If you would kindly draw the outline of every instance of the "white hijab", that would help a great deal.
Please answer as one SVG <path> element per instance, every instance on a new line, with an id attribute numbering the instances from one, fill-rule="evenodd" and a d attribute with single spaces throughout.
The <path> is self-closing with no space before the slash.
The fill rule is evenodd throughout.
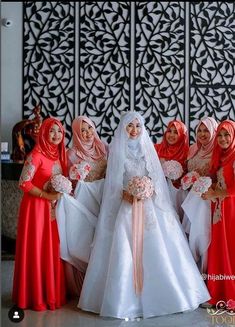
<path id="1" fill-rule="evenodd" d="M 167 211 L 171 212 L 174 211 L 170 198 L 170 196 L 168 188 L 161 164 L 157 155 L 156 151 L 144 125 L 143 117 L 138 112 L 126 112 L 121 118 L 113 139 L 110 145 L 110 150 L 108 160 L 102 203 L 98 220 L 98 225 L 97 227 L 106 229 L 112 232 L 114 228 L 116 217 L 122 201 L 124 166 L 128 153 L 135 156 L 142 157 L 146 164 L 148 175 L 152 180 L 155 190 L 154 203 L 157 208 L 165 212 Z M 137 140 L 130 140 L 126 129 L 127 125 L 135 119 L 139 120 L 141 127 L 141 133 Z"/>

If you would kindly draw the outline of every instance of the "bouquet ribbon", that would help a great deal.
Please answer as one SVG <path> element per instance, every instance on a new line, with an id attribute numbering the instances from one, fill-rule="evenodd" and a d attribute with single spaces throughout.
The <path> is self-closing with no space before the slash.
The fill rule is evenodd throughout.
<path id="1" fill-rule="evenodd" d="M 137 200 L 137 198 L 133 196 L 132 217 L 132 232 L 133 254 L 133 265 L 134 281 L 135 293 L 139 295 L 142 291 L 143 285 L 143 243 L 144 221 L 144 208 L 143 201 L 141 200 Z"/>

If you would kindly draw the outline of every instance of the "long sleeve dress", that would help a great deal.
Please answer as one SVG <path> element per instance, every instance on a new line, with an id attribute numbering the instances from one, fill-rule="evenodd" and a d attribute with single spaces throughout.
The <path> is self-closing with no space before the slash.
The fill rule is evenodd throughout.
<path id="1" fill-rule="evenodd" d="M 212 203 L 213 207 L 212 213 L 213 217 L 212 232 L 212 240 L 208 252 L 208 266 L 207 285 L 212 298 L 210 302 L 215 305 L 219 301 L 223 301 L 227 302 L 235 299 L 235 240 L 234 236 L 235 224 L 235 160 L 232 164 L 228 164 L 218 170 L 217 175 L 218 186 L 222 189 L 226 189 L 229 195 L 223 200 L 219 200 L 215 203 Z"/>
<path id="2" fill-rule="evenodd" d="M 34 186 L 44 189 L 51 176 L 62 172 L 60 162 L 52 160 L 46 157 L 42 153 L 33 150 L 25 162 L 19 182 L 19 186 L 24 192 L 23 198 L 20 206 L 16 247 L 15 265 L 13 291 L 13 301 L 19 307 L 25 309 L 27 308 L 39 311 L 50 309 L 51 310 L 58 308 L 66 302 L 66 293 L 63 262 L 60 258 L 59 247 L 59 238 L 56 220 L 51 216 L 51 203 L 46 199 L 34 196 L 28 193 Z"/>
<path id="3" fill-rule="evenodd" d="M 197 308 L 199 304 L 205 301 L 210 297 L 198 271 L 175 213 L 158 209 L 152 199 L 145 200 L 144 207 L 145 216 L 144 223 L 143 248 L 143 290 L 140 295 L 136 295 L 133 280 L 132 228 L 132 205 L 123 200 L 119 208 L 115 222 L 114 231 L 110 232 L 109 227 L 102 223 L 102 217 L 98 216 L 100 220 L 97 227 L 87 271 L 78 305 L 81 309 L 98 313 L 103 316 L 107 316 L 121 318 L 148 317 L 173 313 Z M 128 156 L 125 162 L 125 169 L 123 185 L 125 189 L 129 180 L 134 176 L 147 176 L 146 163 L 143 157 L 138 159 Z"/>

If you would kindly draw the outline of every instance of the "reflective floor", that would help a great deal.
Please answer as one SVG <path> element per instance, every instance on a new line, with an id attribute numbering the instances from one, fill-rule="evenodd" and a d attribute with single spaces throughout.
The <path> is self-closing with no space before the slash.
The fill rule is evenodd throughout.
<path id="1" fill-rule="evenodd" d="M 11 293 L 13 269 L 14 261 L 10 260 L 5 260 L 1 262 L 1 268 L 2 284 L 1 288 L 2 292 L 2 299 L 1 316 L 2 322 L 1 326 L 6 327 L 18 326 L 21 327 L 88 327 L 115 327 L 120 326 L 137 327 L 153 327 L 157 326 L 166 327 L 208 327 L 212 326 L 216 327 L 225 326 L 235 326 L 235 315 L 232 320 L 227 316 L 213 317 L 208 313 L 206 309 L 199 308 L 193 312 L 181 313 L 165 316 L 146 319 L 138 321 L 128 321 L 117 319 L 104 318 L 94 314 L 83 312 L 76 307 L 78 301 L 72 301 L 63 307 L 55 311 L 51 311 L 37 312 L 29 310 L 24 310 L 24 319 L 20 322 L 16 323 L 9 320 L 8 315 L 9 310 L 12 308 Z"/>

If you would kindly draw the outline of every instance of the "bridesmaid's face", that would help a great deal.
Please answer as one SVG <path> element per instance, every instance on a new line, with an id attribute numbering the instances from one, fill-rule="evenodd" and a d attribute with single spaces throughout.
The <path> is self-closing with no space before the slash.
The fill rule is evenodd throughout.
<path id="1" fill-rule="evenodd" d="M 177 130 L 173 124 L 171 127 L 167 129 L 166 134 L 166 140 L 168 144 L 172 145 L 176 144 L 179 138 L 179 134 L 178 134 Z"/>
<path id="2" fill-rule="evenodd" d="M 131 139 L 137 139 L 139 136 L 141 132 L 141 125 L 139 121 L 137 120 L 139 119 L 135 119 L 126 126 L 126 130 L 128 134 L 128 137 Z"/>
<path id="3" fill-rule="evenodd" d="M 49 142 L 55 145 L 56 145 L 60 144 L 63 138 L 63 133 L 59 126 L 57 124 L 53 124 L 50 129 L 49 132 Z"/>
<path id="4" fill-rule="evenodd" d="M 221 148 L 225 150 L 226 149 L 231 145 L 232 141 L 231 135 L 229 134 L 227 130 L 222 128 L 218 134 L 217 136 L 217 140 L 218 144 Z"/>
<path id="5" fill-rule="evenodd" d="M 81 127 L 81 131 L 83 140 L 86 141 L 93 141 L 94 139 L 94 128 L 90 125 L 84 121 L 83 120 Z"/>
<path id="6" fill-rule="evenodd" d="M 198 129 L 197 134 L 197 141 L 199 141 L 203 146 L 204 144 L 204 146 L 208 144 L 210 140 L 210 133 L 207 127 L 202 123 L 201 123 Z"/>

